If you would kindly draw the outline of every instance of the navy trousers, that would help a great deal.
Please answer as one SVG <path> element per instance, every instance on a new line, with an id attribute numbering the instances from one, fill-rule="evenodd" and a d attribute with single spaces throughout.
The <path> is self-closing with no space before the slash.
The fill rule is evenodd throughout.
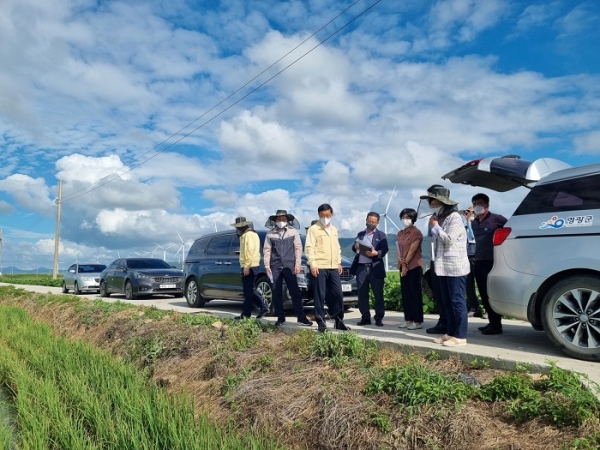
<path id="1" fill-rule="evenodd" d="M 483 305 L 488 315 L 488 319 L 491 326 L 495 328 L 502 328 L 501 320 L 502 316 L 494 311 L 490 306 L 487 288 L 487 278 L 493 267 L 493 260 L 484 260 L 482 261 L 475 261 L 475 277 Z"/>
<path id="2" fill-rule="evenodd" d="M 343 320 L 343 295 L 340 276 L 337 269 L 319 269 L 318 277 L 313 277 L 313 292 L 315 308 L 315 318 L 318 323 L 325 323 L 325 302 L 327 302 L 330 318 Z"/>
<path id="3" fill-rule="evenodd" d="M 262 298 L 256 290 L 255 285 L 256 276 L 258 272 L 258 267 L 251 267 L 248 275 L 242 275 L 242 284 L 244 299 L 241 316 L 244 317 L 251 317 L 253 303 L 261 310 L 268 309 Z"/>
<path id="4" fill-rule="evenodd" d="M 284 321 L 285 319 L 285 315 L 283 307 L 283 282 L 284 280 L 290 295 L 296 316 L 299 321 L 307 320 L 303 307 L 302 296 L 298 286 L 297 277 L 290 268 L 271 268 L 273 283 L 273 300 L 274 310 L 279 320 Z"/>
<path id="5" fill-rule="evenodd" d="M 372 269 L 372 265 L 359 263 L 356 269 L 356 276 L 358 295 L 358 304 L 363 320 L 370 320 L 369 292 L 372 288 L 375 300 L 375 311 L 374 320 L 382 320 L 385 314 L 385 308 L 383 291 L 385 279 L 374 276 Z"/>
<path id="6" fill-rule="evenodd" d="M 445 312 L 447 334 L 456 338 L 465 339 L 467 335 L 468 321 L 468 314 L 465 295 L 466 281 L 467 275 L 463 276 L 438 276 L 441 294 L 441 299 Z"/>

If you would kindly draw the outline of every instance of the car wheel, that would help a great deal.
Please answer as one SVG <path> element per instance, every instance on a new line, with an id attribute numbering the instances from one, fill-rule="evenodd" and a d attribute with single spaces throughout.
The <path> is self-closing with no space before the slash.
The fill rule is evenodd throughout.
<path id="1" fill-rule="evenodd" d="M 545 332 L 552 342 L 566 353 L 578 359 L 594 361 L 600 361 L 600 278 L 586 275 L 568 277 L 554 285 L 548 292 L 543 300 L 541 317 Z"/>
<path id="2" fill-rule="evenodd" d="M 200 288 L 199 283 L 197 278 L 191 277 L 186 284 L 185 293 L 186 301 L 190 307 L 198 308 L 204 306 L 205 300 L 202 296 L 200 292 Z"/>
<path id="3" fill-rule="evenodd" d="M 136 295 L 134 294 L 132 285 L 131 281 L 127 280 L 125 286 L 125 298 L 128 300 L 134 300 L 136 299 Z"/>
<path id="4" fill-rule="evenodd" d="M 79 289 L 77 281 L 75 281 L 74 284 L 74 294 L 76 295 L 80 295 L 81 293 L 80 289 Z"/>
<path id="5" fill-rule="evenodd" d="M 107 289 L 106 283 L 102 280 L 101 279 L 99 289 L 100 297 L 109 297 L 110 295 L 110 294 Z"/>
<path id="6" fill-rule="evenodd" d="M 269 280 L 266 276 L 262 276 L 258 278 L 256 283 L 255 288 L 258 293 L 261 297 L 267 306 L 271 315 L 274 311 L 274 308 L 272 300 L 273 292 L 271 284 Z"/>
<path id="7" fill-rule="evenodd" d="M 68 293 L 68 290 L 66 286 L 66 284 L 63 280 L 62 287 L 62 293 Z"/>

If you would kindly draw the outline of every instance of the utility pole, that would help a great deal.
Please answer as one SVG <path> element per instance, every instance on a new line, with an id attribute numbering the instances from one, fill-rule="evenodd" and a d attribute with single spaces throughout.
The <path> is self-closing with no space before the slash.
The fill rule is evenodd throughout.
<path id="1" fill-rule="evenodd" d="M 57 207 L 56 225 L 55 236 L 54 260 L 53 269 L 53 279 L 57 279 L 58 271 L 59 248 L 60 228 L 61 207 L 62 201 L 62 180 L 59 180 L 58 189 L 58 197 L 56 201 Z"/>

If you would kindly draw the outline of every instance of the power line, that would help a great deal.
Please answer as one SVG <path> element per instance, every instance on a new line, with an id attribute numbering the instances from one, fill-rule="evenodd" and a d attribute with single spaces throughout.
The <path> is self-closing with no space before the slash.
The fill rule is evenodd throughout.
<path id="1" fill-rule="evenodd" d="M 124 172 L 114 172 L 89 185 L 63 197 L 62 204 L 92 192 L 106 185 L 139 167 L 180 142 L 220 116 L 257 91 L 316 49 L 328 41 L 376 6 L 381 0 L 376 1 L 300 56 L 227 107 L 214 115 L 198 126 L 163 148 L 157 151 L 151 156 L 133 165 Z M 357 0 L 293 48 L 232 93 L 181 129 L 147 151 L 135 158 L 133 162 L 138 161 L 143 156 L 155 150 L 175 137 L 228 100 L 296 50 L 362 0 Z M 30 226 L 15 237 L 20 237 L 40 222 L 56 206 L 54 205 L 47 210 Z"/>

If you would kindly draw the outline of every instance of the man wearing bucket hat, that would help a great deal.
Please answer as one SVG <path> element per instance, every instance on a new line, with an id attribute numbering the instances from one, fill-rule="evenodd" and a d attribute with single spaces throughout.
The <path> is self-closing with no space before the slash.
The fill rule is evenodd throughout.
<path id="1" fill-rule="evenodd" d="M 240 247 L 239 260 L 242 271 L 242 283 L 244 298 L 241 315 L 235 319 L 251 318 L 252 308 L 254 302 L 259 308 L 259 313 L 256 318 L 262 318 L 269 310 L 261 297 L 255 290 L 255 281 L 260 263 L 260 240 L 257 234 L 252 227 L 253 223 L 244 217 L 237 217 L 231 226 L 236 227 L 236 232 L 240 238 Z"/>
<path id="2" fill-rule="evenodd" d="M 275 214 L 269 217 L 266 226 L 272 229 L 266 234 L 263 250 L 264 263 L 267 274 L 271 280 L 273 288 L 273 306 L 278 319 L 274 326 L 280 326 L 284 324 L 286 319 L 283 307 L 282 293 L 284 279 L 287 286 L 298 322 L 307 326 L 311 326 L 312 322 L 308 320 L 304 312 L 302 298 L 297 279 L 297 275 L 301 270 L 302 244 L 299 233 L 294 226 L 297 222 L 292 214 L 288 214 L 286 210 L 278 210 Z"/>
<path id="3" fill-rule="evenodd" d="M 465 228 L 457 209 L 457 203 L 449 198 L 450 190 L 440 185 L 433 185 L 421 199 L 427 201 L 432 213 L 430 221 L 432 239 L 434 244 L 432 258 L 440 289 L 440 308 L 444 309 L 447 330 L 445 335 L 433 341 L 448 346 L 466 345 L 468 317 L 465 294 L 466 290 L 466 279 L 470 269 L 470 265 L 467 254 L 467 238 Z"/>

